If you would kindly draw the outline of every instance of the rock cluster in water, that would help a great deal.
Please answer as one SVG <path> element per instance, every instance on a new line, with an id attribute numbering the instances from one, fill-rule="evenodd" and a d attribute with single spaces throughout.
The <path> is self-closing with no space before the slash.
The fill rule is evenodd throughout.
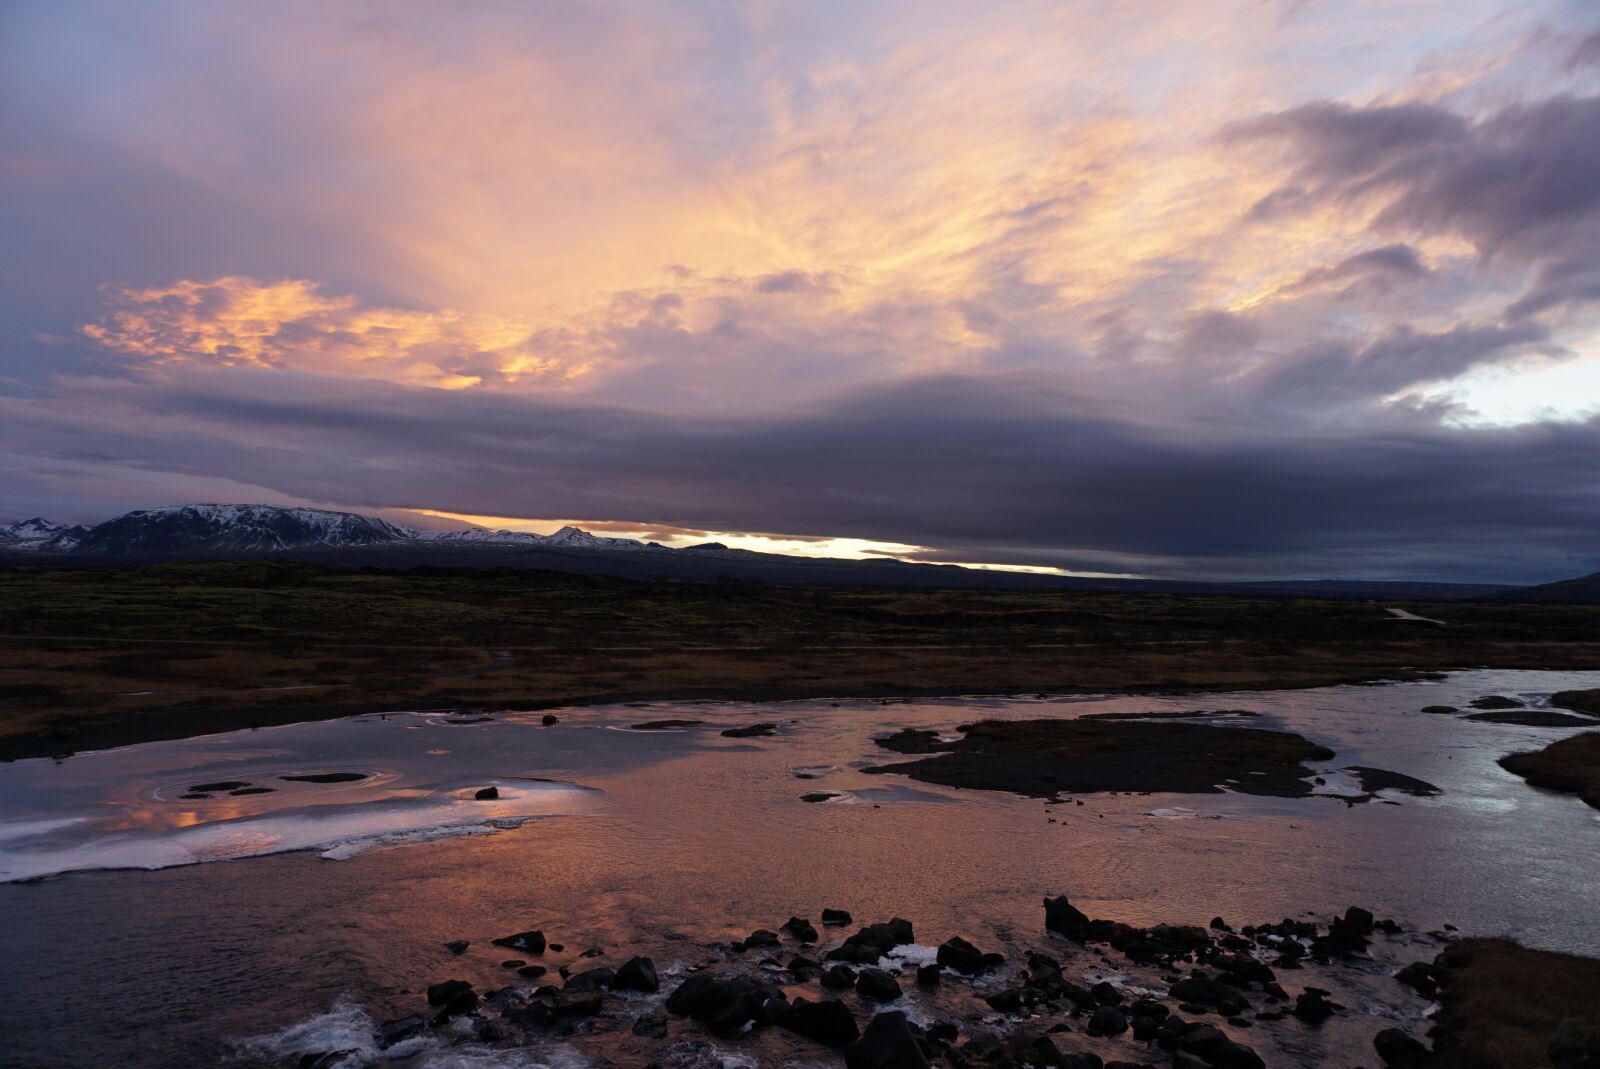
<path id="1" fill-rule="evenodd" d="M 809 918 L 795 916 L 773 929 L 758 929 L 724 947 L 721 961 L 666 984 L 650 957 L 631 955 L 621 965 L 558 969 L 562 982 L 479 991 L 468 980 L 445 979 L 426 988 L 428 1010 L 383 1023 L 374 1039 L 383 1048 L 427 1032 L 493 1044 L 519 1045 L 543 1036 L 574 1036 L 608 1020 L 643 1039 L 742 1036 L 775 1027 L 842 1055 L 846 1069 L 1021 1069 L 1139 1069 L 1159 1064 L 1177 1069 L 1264 1069 L 1265 1061 L 1238 1033 L 1292 1017 L 1312 1027 L 1347 1010 L 1326 990 L 1306 984 L 1291 992 L 1280 977 L 1310 960 L 1329 965 L 1362 954 L 1377 935 L 1399 933 L 1399 926 L 1354 906 L 1325 926 L 1301 919 L 1234 929 L 1218 917 L 1207 927 L 1160 924 L 1146 928 L 1089 917 L 1064 895 L 1044 899 L 1043 927 L 1070 952 L 1077 943 L 1159 970 L 1166 991 L 1129 994 L 1112 982 L 1080 983 L 1070 978 L 1058 955 L 1035 949 L 1019 962 L 954 935 L 940 943 L 928 963 L 926 947 L 916 949 L 913 923 L 900 917 L 866 925 L 819 953 L 822 934 Z M 902 1010 L 907 982 L 926 992 L 951 987 L 1006 1021 L 1003 1029 L 966 1028 L 947 1020 L 920 1026 Z M 1391 1028 L 1379 1034 L 1373 1051 L 1387 1067 L 1416 1066 L 1429 1048 L 1407 1032 Z M 492 943 L 534 957 L 559 949 L 539 929 L 496 938 Z M 1438 980 L 1426 962 L 1403 968 L 1396 979 L 1428 998 L 1438 991 Z M 1137 1060 L 1107 1061 L 1090 1049 L 1073 1049 L 1072 1033 L 1124 1045 Z M 501 963 L 526 979 L 549 979 L 546 968 L 515 957 Z M 822 928 L 850 925 L 850 913 L 830 908 L 821 913 Z M 764 953 L 754 975 L 739 959 Z M 469 945 L 459 940 L 446 946 L 457 954 Z M 643 999 L 665 989 L 664 1002 Z M 596 947 L 578 958 L 604 956 Z"/>

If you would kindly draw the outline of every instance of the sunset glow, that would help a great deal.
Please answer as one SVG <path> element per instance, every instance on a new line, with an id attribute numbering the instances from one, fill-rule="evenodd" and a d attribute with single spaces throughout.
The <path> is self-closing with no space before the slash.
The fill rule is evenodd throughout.
<path id="1" fill-rule="evenodd" d="M 1592 490 L 1596 465 L 1551 472 L 1540 442 L 1594 434 L 1596 162 L 1586 147 L 1600 126 L 1594 12 L 1578 2 L 1138 2 L 881 5 L 850 11 L 759 3 L 691 14 L 671 6 L 550 11 L 410 5 L 168 5 L 69 18 L 51 4 L 12 4 L 3 19 L 7 132 L 0 177 L 11 205 L 1 464 L 8 508 L 91 519 L 137 504 L 191 500 L 220 481 L 239 499 L 465 515 L 583 516 L 628 530 L 703 530 L 731 543 L 855 555 L 892 552 L 1033 568 L 1144 574 L 1414 573 L 1438 530 L 1460 531 L 1443 458 L 1476 455 L 1481 477 L 1547 502 L 1516 473 L 1532 470 Z M 1205 468 L 1212 501 L 1275 501 L 1278 517 L 1301 511 L 1285 488 L 1314 486 L 1337 466 L 1347 509 L 1313 551 L 1293 523 L 1218 525 L 1165 485 L 1174 471 Z M 1504 531 L 1478 527 L 1428 574 L 1475 574 L 1496 566 Z M 1386 483 L 1397 464 L 1436 488 L 1426 512 L 1398 515 Z M 1568 567 L 1591 549 L 1561 518 L 1528 519 Z M 1393 520 L 1410 545 L 1376 561 L 1360 532 Z M 1156 538 L 1187 523 L 1208 529 L 1200 541 Z M 991 497 L 998 471 L 1027 483 Z"/>

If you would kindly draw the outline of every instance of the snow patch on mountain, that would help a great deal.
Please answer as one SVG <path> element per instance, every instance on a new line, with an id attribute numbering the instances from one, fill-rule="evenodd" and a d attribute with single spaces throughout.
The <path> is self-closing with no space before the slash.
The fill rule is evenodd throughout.
<path id="1" fill-rule="evenodd" d="M 369 515 L 311 508 L 209 503 L 136 510 L 94 526 L 65 528 L 38 517 L 0 526 L 0 548 L 106 555 L 168 555 L 178 553 L 255 553 L 327 548 L 345 548 L 416 544 L 494 546 L 613 552 L 674 552 L 659 543 L 592 534 L 570 524 L 551 534 L 477 528 L 455 531 L 423 531 Z"/>
<path id="2" fill-rule="evenodd" d="M 87 527 L 58 525 L 39 516 L 8 524 L 0 524 L 0 548 L 55 552 L 71 551 L 87 531 Z"/>

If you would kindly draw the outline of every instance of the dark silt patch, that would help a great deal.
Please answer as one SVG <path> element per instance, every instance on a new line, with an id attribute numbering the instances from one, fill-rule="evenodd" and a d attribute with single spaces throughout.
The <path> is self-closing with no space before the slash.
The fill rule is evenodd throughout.
<path id="1" fill-rule="evenodd" d="M 1020 721 L 984 721 L 959 727 L 965 738 L 942 742 L 935 731 L 906 730 L 878 741 L 878 745 L 898 753 L 928 755 L 919 760 L 865 769 L 869 773 L 898 773 L 926 782 L 961 788 L 1007 791 L 1030 796 L 1052 797 L 1065 793 L 1127 792 L 1222 793 L 1225 789 L 1258 796 L 1303 797 L 1312 794 L 1311 771 L 1303 761 L 1332 759 L 1333 752 L 1296 734 L 1265 729 L 1224 727 L 1206 724 L 1138 721 L 1091 721 L 1079 718 Z"/>
<path id="2" fill-rule="evenodd" d="M 1546 710 L 1513 710 L 1500 712 L 1486 712 L 1469 715 L 1463 719 L 1474 721 L 1534 727 L 1584 727 L 1593 726 L 1595 722 L 1593 718 Z"/>
<path id="3" fill-rule="evenodd" d="M 247 781 L 219 781 L 190 786 L 189 791 L 196 793 L 211 793 L 238 790 L 252 785 Z"/>
<path id="4" fill-rule="evenodd" d="M 1474 708 L 1482 710 L 1504 710 L 1525 708 L 1526 703 L 1520 700 L 1501 695 L 1486 695 L 1473 700 L 1469 704 Z"/>
<path id="5" fill-rule="evenodd" d="M 277 778 L 284 781 L 323 784 L 357 782 L 370 778 L 366 773 L 346 772 L 330 772 L 298 775 L 284 775 Z"/>
<path id="6" fill-rule="evenodd" d="M 641 731 L 665 730 L 702 725 L 705 721 L 689 719 L 664 719 L 644 722 L 631 725 L 631 729 Z"/>
<path id="7" fill-rule="evenodd" d="M 1409 795 L 1423 797 L 1435 796 L 1442 793 L 1439 788 L 1425 781 L 1393 771 L 1364 766 L 1351 766 L 1342 770 L 1355 776 L 1365 794 L 1360 800 L 1365 802 L 1381 790 L 1394 790 Z"/>
<path id="8" fill-rule="evenodd" d="M 1235 709 L 1219 709 L 1215 710 L 1171 711 L 1136 713 L 1094 713 L 1084 714 L 1077 719 L 1100 721 L 1125 721 L 1207 719 L 1223 717 L 1234 717 L 1253 718 L 1262 715 L 1254 711 Z"/>

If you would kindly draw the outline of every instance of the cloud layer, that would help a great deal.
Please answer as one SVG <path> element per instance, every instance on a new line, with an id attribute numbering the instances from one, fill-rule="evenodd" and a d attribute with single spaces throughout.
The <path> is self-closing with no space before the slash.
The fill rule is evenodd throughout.
<path id="1" fill-rule="evenodd" d="M 1593 13 L 1571 2 L 1134 3 L 705 8 L 440 9 L 424 5 L 167 6 L 158 14 L 22 3 L 0 15 L 0 185 L 17 210 L 0 223 L 10 285 L 0 292 L 0 509 L 80 518 L 187 497 L 240 497 L 873 540 L 926 547 L 925 557 L 1164 575 L 1368 575 L 1540 579 L 1600 568 L 1600 347 L 1600 78 Z M 1533 396 L 1512 427 L 1475 413 L 1507 381 Z M 1568 386 L 1537 393 L 1553 370 Z"/>

